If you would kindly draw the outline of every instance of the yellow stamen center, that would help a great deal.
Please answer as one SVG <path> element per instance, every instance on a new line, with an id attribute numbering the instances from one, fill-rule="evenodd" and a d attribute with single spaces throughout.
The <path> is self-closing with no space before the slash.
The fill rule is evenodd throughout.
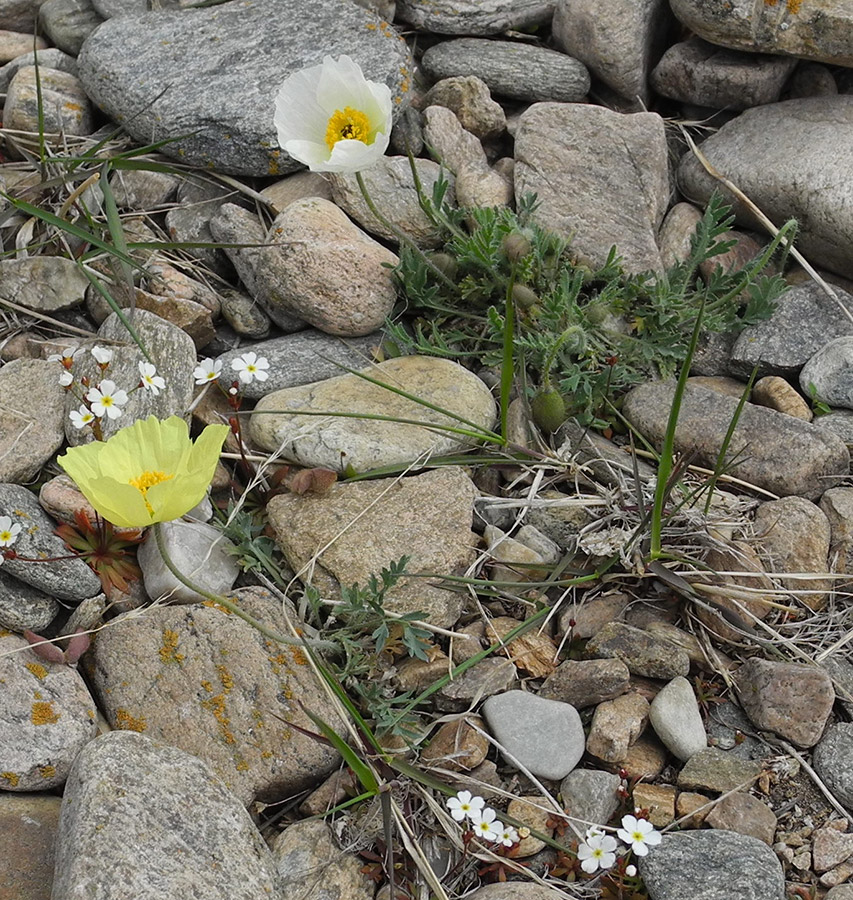
<path id="1" fill-rule="evenodd" d="M 371 130 L 370 122 L 364 112 L 346 106 L 343 110 L 336 110 L 330 118 L 328 122 L 325 139 L 330 152 L 338 141 L 347 139 L 358 140 L 366 144 L 371 143 L 369 139 Z"/>
<path id="2" fill-rule="evenodd" d="M 154 511 L 153 508 L 147 499 L 147 492 L 150 487 L 173 478 L 174 474 L 167 474 L 162 471 L 153 471 L 149 470 L 142 473 L 139 477 L 129 480 L 130 484 L 135 487 L 142 493 L 145 504 L 149 514 L 153 515 Z"/>
<path id="3" fill-rule="evenodd" d="M 12 540 L 12 535 L 10 531 L 2 531 L 0 534 L 0 543 L 4 543 L 8 542 Z"/>

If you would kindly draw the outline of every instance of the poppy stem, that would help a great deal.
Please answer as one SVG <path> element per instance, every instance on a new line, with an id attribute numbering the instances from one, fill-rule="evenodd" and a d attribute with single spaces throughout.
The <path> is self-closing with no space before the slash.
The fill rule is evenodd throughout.
<path id="1" fill-rule="evenodd" d="M 300 646 L 307 645 L 315 649 L 320 650 L 339 652 L 340 648 L 337 644 L 331 641 L 302 637 L 298 638 L 282 635 L 268 627 L 241 609 L 237 604 L 221 595 L 209 591 L 191 581 L 175 566 L 166 548 L 160 523 L 155 523 L 152 527 L 158 551 L 164 563 L 173 576 L 182 584 L 206 599 L 223 607 L 241 618 L 268 638 L 282 644 Z"/>
<path id="2" fill-rule="evenodd" d="M 362 195 L 370 211 L 377 220 L 394 235 L 401 244 L 405 243 L 423 262 L 436 278 L 440 281 L 454 293 L 458 291 L 457 285 L 429 259 L 422 249 L 407 235 L 399 228 L 391 222 L 379 211 L 369 193 L 361 172 L 355 172 L 356 179 Z"/>

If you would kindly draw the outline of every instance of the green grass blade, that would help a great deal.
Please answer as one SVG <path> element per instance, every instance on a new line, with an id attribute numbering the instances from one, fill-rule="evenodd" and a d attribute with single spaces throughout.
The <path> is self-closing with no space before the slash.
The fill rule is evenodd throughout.
<path id="1" fill-rule="evenodd" d="M 380 787 L 379 783 L 371 769 L 345 741 L 323 720 L 307 708 L 303 707 L 305 713 L 335 748 L 356 776 L 367 792 L 373 795 L 379 793 Z"/>

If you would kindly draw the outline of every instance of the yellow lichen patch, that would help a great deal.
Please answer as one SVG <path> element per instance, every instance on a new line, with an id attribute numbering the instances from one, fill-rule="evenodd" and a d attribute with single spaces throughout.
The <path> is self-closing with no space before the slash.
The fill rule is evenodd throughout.
<path id="1" fill-rule="evenodd" d="M 212 693 L 213 689 L 211 682 L 207 680 L 201 681 L 201 685 L 207 693 Z"/>
<path id="2" fill-rule="evenodd" d="M 4 780 L 12 787 L 16 787 L 20 780 L 18 775 L 13 772 L 0 772 L 0 779 Z"/>
<path id="3" fill-rule="evenodd" d="M 264 760 L 271 758 L 273 755 L 272 751 L 268 750 L 264 750 L 263 752 L 262 750 L 261 756 Z"/>
<path id="4" fill-rule="evenodd" d="M 244 759 L 240 758 L 235 765 L 236 770 L 241 772 L 249 770 L 249 764 Z"/>
<path id="5" fill-rule="evenodd" d="M 0 637 L 10 636 L 13 632 L 4 629 L 0 629 Z"/>
<path id="6" fill-rule="evenodd" d="M 128 713 L 124 708 L 118 708 L 115 715 L 117 729 L 133 731 L 140 733 L 144 732 L 147 728 L 147 724 L 143 717 L 135 718 Z"/>
<path id="7" fill-rule="evenodd" d="M 230 744 L 235 743 L 235 737 L 229 728 L 230 720 L 225 711 L 226 697 L 224 692 L 202 701 L 201 706 L 212 713 L 218 724 L 222 736 L 225 743 Z"/>
<path id="8" fill-rule="evenodd" d="M 778 0 L 764 0 L 765 5 L 768 6 L 773 6 L 777 5 Z"/>
<path id="9" fill-rule="evenodd" d="M 39 691 L 35 691 L 33 695 L 35 700 L 39 700 L 41 699 L 43 695 Z"/>
<path id="10" fill-rule="evenodd" d="M 44 765 L 39 768 L 39 773 L 42 777 L 46 779 L 55 777 L 56 773 L 56 769 L 55 766 L 49 765 Z"/>
<path id="11" fill-rule="evenodd" d="M 33 703 L 31 713 L 31 720 L 32 724 L 38 726 L 48 724 L 52 724 L 58 721 L 61 715 L 54 710 L 52 702 L 46 701 L 37 701 Z"/>
<path id="12" fill-rule="evenodd" d="M 26 663 L 25 666 L 34 676 L 40 680 L 44 679 L 48 673 L 46 667 L 38 663 Z"/>
<path id="13" fill-rule="evenodd" d="M 291 645 L 289 648 L 293 661 L 296 665 L 305 666 L 309 663 L 304 652 L 301 648 Z"/>
<path id="14" fill-rule="evenodd" d="M 230 692 L 233 688 L 234 683 L 232 675 L 230 673 L 224 665 L 217 665 L 216 667 L 220 682 L 222 685 L 226 693 Z"/>
<path id="15" fill-rule="evenodd" d="M 163 643 L 159 650 L 159 654 L 162 662 L 166 664 L 173 662 L 181 663 L 185 659 L 185 655 L 177 652 L 177 648 L 179 643 L 179 636 L 177 632 L 167 629 L 163 629 Z"/>
<path id="16" fill-rule="evenodd" d="M 202 605 L 215 609 L 228 615 L 232 614 L 231 610 L 230 610 L 211 600 L 206 600 L 202 602 Z"/>
<path id="17" fill-rule="evenodd" d="M 803 0 L 787 0 L 787 6 L 789 13 L 793 14 L 797 14 L 800 10 Z"/>

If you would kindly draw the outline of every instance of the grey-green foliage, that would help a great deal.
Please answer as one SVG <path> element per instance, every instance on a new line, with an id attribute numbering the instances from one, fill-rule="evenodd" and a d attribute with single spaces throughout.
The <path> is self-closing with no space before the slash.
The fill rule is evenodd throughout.
<path id="1" fill-rule="evenodd" d="M 444 202 L 445 185 L 440 182 L 432 199 L 421 204 L 448 236 L 440 257 L 442 268 L 456 284 L 455 291 L 438 279 L 418 254 L 403 246 L 396 272 L 403 302 L 395 319 L 386 325 L 388 335 L 401 351 L 443 356 L 472 364 L 500 365 L 502 359 L 507 285 L 511 278 L 530 289 L 536 298 L 525 292 L 526 304 L 516 303 L 514 350 L 516 372 L 532 387 L 553 385 L 563 396 L 569 411 L 589 423 L 601 413 L 605 398 L 613 399 L 629 386 L 647 378 L 673 374 L 685 356 L 700 305 L 704 302 L 704 330 L 715 332 L 735 330 L 768 317 L 787 285 L 780 274 L 767 274 L 774 255 L 784 256 L 796 225 L 791 221 L 761 254 L 742 269 L 726 272 L 718 265 L 707 278 L 700 277 L 700 265 L 732 248 L 733 242 L 724 238 L 734 219 L 718 195 L 712 196 L 692 240 L 689 258 L 663 273 L 626 274 L 614 246 L 605 264 L 596 270 L 575 262 L 569 243 L 530 220 L 538 202 L 533 194 L 522 201 L 517 212 L 504 208 L 456 210 Z M 505 239 L 521 233 L 530 244 L 530 252 L 514 263 L 506 256 Z"/>

